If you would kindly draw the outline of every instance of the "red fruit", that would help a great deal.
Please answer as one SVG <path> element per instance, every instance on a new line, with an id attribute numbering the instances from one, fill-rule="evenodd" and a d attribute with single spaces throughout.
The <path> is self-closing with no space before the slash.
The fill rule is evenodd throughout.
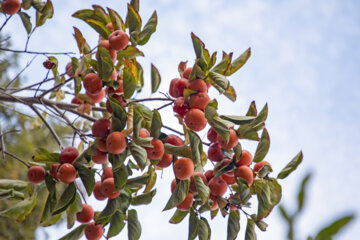
<path id="1" fill-rule="evenodd" d="M 72 164 L 68 163 L 63 163 L 58 169 L 57 174 L 57 178 L 62 182 L 67 184 L 71 183 L 75 180 L 76 176 L 76 170 Z"/>
<path id="2" fill-rule="evenodd" d="M 95 198 L 100 201 L 104 200 L 108 197 L 106 197 L 101 193 L 101 186 L 102 182 L 101 181 L 97 181 L 95 184 L 93 192 Z"/>
<path id="3" fill-rule="evenodd" d="M 176 184 L 176 179 L 173 179 L 171 183 L 171 192 L 173 193 L 176 187 L 177 183 Z"/>
<path id="4" fill-rule="evenodd" d="M 189 107 L 186 103 L 184 97 L 179 97 L 174 101 L 173 110 L 174 112 L 178 114 L 183 118 L 190 108 Z"/>
<path id="5" fill-rule="evenodd" d="M 85 227 L 85 230 L 84 230 L 86 238 L 89 240 L 98 240 L 102 237 L 104 233 L 104 229 L 102 225 L 103 224 L 99 224 L 95 225 L 95 222 L 90 222 L 92 223 L 88 223 Z"/>
<path id="6" fill-rule="evenodd" d="M 75 97 L 74 97 L 71 102 L 71 104 L 76 104 L 80 105 L 84 103 L 83 101 Z"/>
<path id="7" fill-rule="evenodd" d="M 199 92 L 199 93 L 191 95 L 189 99 L 189 104 L 190 108 L 196 108 L 202 110 L 204 110 L 206 106 L 210 101 L 210 99 L 207 93 L 208 92 Z"/>
<path id="8" fill-rule="evenodd" d="M 70 77 L 73 77 L 74 72 L 72 66 L 72 62 L 70 62 L 66 65 L 65 70 L 66 74 Z"/>
<path id="9" fill-rule="evenodd" d="M 71 163 L 78 157 L 79 153 L 77 149 L 71 146 L 70 146 L 63 149 L 60 154 L 60 159 L 61 163 Z"/>
<path id="10" fill-rule="evenodd" d="M 205 172 L 204 175 L 206 178 L 208 183 L 214 176 L 214 171 L 213 170 L 209 170 Z"/>
<path id="11" fill-rule="evenodd" d="M 97 149 L 102 152 L 107 152 L 106 143 L 106 139 L 98 139 L 98 142 Z"/>
<path id="12" fill-rule="evenodd" d="M 218 203 L 216 199 L 216 196 L 212 195 L 210 195 L 210 199 L 213 201 L 213 205 L 212 203 L 210 210 L 211 208 L 211 211 L 213 211 L 217 209 L 218 209 L 219 205 L 218 207 Z"/>
<path id="13" fill-rule="evenodd" d="M 110 120 L 105 118 L 101 118 L 96 121 L 95 122 L 92 127 L 92 132 L 95 137 L 103 138 L 107 136 L 110 132 L 111 128 L 111 122 Z"/>
<path id="14" fill-rule="evenodd" d="M 234 171 L 229 171 L 231 172 L 227 172 L 221 175 L 221 177 L 225 180 L 228 185 L 231 185 L 235 183 L 236 181 L 234 173 Z"/>
<path id="15" fill-rule="evenodd" d="M 139 137 L 141 138 L 145 138 L 150 137 L 150 135 L 149 131 L 145 128 L 141 128 L 139 131 Z"/>
<path id="16" fill-rule="evenodd" d="M 176 177 L 177 178 L 181 180 L 185 180 L 191 177 L 194 171 L 194 165 L 192 160 L 188 158 L 180 158 L 176 160 L 174 164 L 174 173 Z"/>
<path id="17" fill-rule="evenodd" d="M 188 80 L 184 78 L 180 78 L 179 80 L 175 81 L 173 88 L 174 93 L 175 97 L 179 97 L 183 96 L 183 92 L 186 87 L 186 86 L 188 82 Z"/>
<path id="18" fill-rule="evenodd" d="M 195 179 L 194 176 L 200 176 L 204 183 L 207 184 L 207 180 L 204 174 L 199 172 L 194 172 L 191 177 L 190 180 L 191 180 L 189 190 L 193 193 L 197 193 L 198 191 L 196 187 Z"/>
<path id="19" fill-rule="evenodd" d="M 192 69 L 192 67 L 189 67 L 188 69 L 187 67 L 183 73 L 183 77 L 187 79 L 189 79 Z"/>
<path id="20" fill-rule="evenodd" d="M 211 127 L 208 131 L 207 136 L 208 140 L 213 143 L 217 142 L 217 137 L 218 135 L 216 131 L 212 128 Z"/>
<path id="21" fill-rule="evenodd" d="M 111 58 L 113 61 L 114 63 L 117 57 L 117 53 L 115 49 L 111 48 L 108 40 L 104 40 L 100 42 L 99 46 L 100 46 L 108 50 Z"/>
<path id="22" fill-rule="evenodd" d="M 215 196 L 220 196 L 224 195 L 227 189 L 227 184 L 225 180 L 220 177 L 215 178 L 215 177 L 209 181 L 208 185 L 210 189 L 212 195 L 213 194 Z"/>
<path id="23" fill-rule="evenodd" d="M 115 188 L 114 183 L 114 178 L 107 178 L 101 183 L 100 192 L 101 192 L 103 196 L 110 198 L 108 199 L 113 199 L 119 196 L 120 194 L 120 190 L 115 191 L 114 188 Z"/>
<path id="24" fill-rule="evenodd" d="M 115 31 L 114 30 L 112 23 L 112 22 L 109 23 L 105 26 L 109 29 L 110 29 L 111 32 Z"/>
<path id="25" fill-rule="evenodd" d="M 243 165 L 244 166 L 241 166 L 236 169 L 235 170 L 235 176 L 241 178 L 243 178 L 247 182 L 249 186 L 253 183 L 253 173 L 251 169 L 247 166 Z"/>
<path id="26" fill-rule="evenodd" d="M 165 168 L 171 165 L 173 159 L 173 155 L 171 154 L 164 154 L 161 160 L 157 165 L 158 167 Z"/>
<path id="27" fill-rule="evenodd" d="M 226 142 L 219 134 L 217 138 L 217 139 L 223 149 L 229 150 L 233 148 L 237 145 L 238 141 L 238 137 L 235 131 L 236 130 L 230 129 L 230 133 L 228 142 Z"/>
<path id="28" fill-rule="evenodd" d="M 107 167 L 103 169 L 103 173 L 101 177 L 102 182 L 103 181 L 108 178 L 113 178 L 113 174 L 112 167 Z"/>
<path id="29" fill-rule="evenodd" d="M 124 31 L 120 30 L 117 30 L 112 33 L 111 33 L 109 37 L 109 41 L 111 48 L 118 51 L 122 50 L 126 48 L 129 42 L 129 37 Z"/>
<path id="30" fill-rule="evenodd" d="M 111 97 L 113 98 L 121 104 L 121 106 L 125 108 L 126 106 L 127 105 L 125 100 L 123 96 L 122 95 L 112 94 Z M 112 110 L 109 100 L 107 100 L 106 104 L 106 108 L 109 113 L 112 114 L 113 111 Z"/>
<path id="31" fill-rule="evenodd" d="M 207 119 L 205 117 L 205 113 L 198 109 L 190 109 L 185 115 L 184 121 L 185 121 L 187 127 L 192 130 L 195 131 L 200 131 L 205 128 L 207 123 Z"/>
<path id="32" fill-rule="evenodd" d="M 78 220 L 81 223 L 87 223 L 91 221 L 94 217 L 94 213 L 93 209 L 90 205 L 86 204 L 83 204 L 82 209 L 81 211 L 76 213 L 77 222 Z"/>
<path id="33" fill-rule="evenodd" d="M 19 0 L 4 0 L 1 2 L 1 6 L 3 13 L 7 14 L 12 15 L 16 14 L 20 9 L 21 8 L 21 4 Z"/>
<path id="34" fill-rule="evenodd" d="M 184 145 L 184 141 L 178 136 L 173 134 L 169 134 L 167 137 L 166 141 L 165 142 L 172 145 L 177 146 L 182 146 Z"/>
<path id="35" fill-rule="evenodd" d="M 201 79 L 195 79 L 190 82 L 188 82 L 187 87 L 187 88 L 192 90 L 195 91 L 202 92 L 206 92 L 207 90 L 208 89 L 205 81 Z"/>
<path id="36" fill-rule="evenodd" d="M 95 94 L 90 93 L 87 91 L 86 90 L 86 95 L 90 97 L 92 101 L 92 104 L 98 103 L 102 101 L 104 99 L 105 95 L 105 90 L 103 89 L 101 89 L 100 92 L 99 92 Z"/>
<path id="37" fill-rule="evenodd" d="M 260 171 L 263 166 L 267 165 L 271 167 L 270 163 L 269 163 L 266 161 L 263 161 L 256 163 L 253 168 L 253 171 L 256 172 Z"/>
<path id="38" fill-rule="evenodd" d="M 175 99 L 177 96 L 175 94 L 174 90 L 174 86 L 177 80 L 178 82 L 179 78 L 175 78 L 171 80 L 169 88 L 169 92 L 170 96 L 174 97 Z"/>
<path id="39" fill-rule="evenodd" d="M 193 203 L 193 195 L 191 193 L 187 193 L 187 194 L 184 200 L 178 205 L 177 206 L 178 210 L 183 211 L 188 211 L 191 207 Z"/>
<path id="40" fill-rule="evenodd" d="M 96 155 L 93 155 L 91 158 L 93 162 L 98 164 L 102 164 L 106 163 L 108 159 L 107 157 L 107 153 L 100 151 L 97 148 L 96 152 Z"/>
<path id="41" fill-rule="evenodd" d="M 115 154 L 119 154 L 123 152 L 125 150 L 126 146 L 126 141 L 124 135 L 120 132 L 114 131 L 116 132 L 113 132 L 109 135 L 108 136 L 106 140 L 106 147 L 109 153 Z"/>
<path id="42" fill-rule="evenodd" d="M 251 164 L 253 159 L 251 154 L 250 152 L 246 150 L 242 150 L 242 154 L 241 158 L 237 161 L 235 163 L 236 166 L 247 165 L 247 166 Z"/>
<path id="43" fill-rule="evenodd" d="M 55 179 L 57 179 L 57 172 L 60 165 L 60 163 L 54 163 L 53 165 L 52 163 L 51 176 Z"/>
<path id="44" fill-rule="evenodd" d="M 116 90 L 112 87 L 108 87 L 107 89 L 107 94 L 108 92 L 109 96 L 113 96 L 113 93 L 123 93 L 123 80 L 121 79 L 116 81 L 119 83 L 119 86 Z"/>
<path id="45" fill-rule="evenodd" d="M 33 166 L 29 168 L 27 174 L 29 181 L 35 184 L 41 183 L 45 178 L 46 173 L 44 168 L 40 166 Z"/>
<path id="46" fill-rule="evenodd" d="M 95 94 L 100 92 L 103 86 L 102 81 L 98 75 L 94 73 L 89 73 L 84 77 L 83 82 L 84 87 L 87 91 L 87 92 L 91 94 Z"/>
<path id="47" fill-rule="evenodd" d="M 165 151 L 164 146 L 161 140 L 157 139 L 152 139 L 150 143 L 153 147 L 154 148 L 149 148 L 147 147 L 145 148 L 147 152 L 147 156 L 150 160 L 154 160 L 161 159 L 164 154 Z"/>
<path id="48" fill-rule="evenodd" d="M 220 145 L 217 143 L 212 143 L 208 149 L 208 158 L 212 161 L 218 162 L 222 160 L 225 156 L 222 151 Z"/>

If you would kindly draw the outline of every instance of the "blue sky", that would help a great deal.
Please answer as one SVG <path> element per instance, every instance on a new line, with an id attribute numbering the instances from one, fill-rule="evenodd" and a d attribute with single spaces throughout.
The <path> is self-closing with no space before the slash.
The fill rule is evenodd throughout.
<path id="1" fill-rule="evenodd" d="M 141 62 L 145 70 L 147 85 L 141 96 L 148 97 L 150 86 L 149 73 L 150 61 L 159 68 L 163 81 L 160 87 L 161 91 L 167 91 L 169 81 L 177 75 L 177 66 L 180 61 L 188 60 L 191 65 L 195 58 L 189 32 L 194 32 L 203 40 L 210 51 L 232 51 L 236 57 L 250 46 L 252 50 L 252 56 L 248 62 L 240 71 L 229 78 L 237 91 L 238 99 L 235 104 L 218 95 L 214 90 L 210 92 L 212 97 L 217 98 L 222 106 L 218 111 L 225 114 L 245 113 L 251 101 L 255 100 L 259 109 L 267 102 L 269 106 L 269 115 L 267 125 L 271 139 L 271 147 L 266 160 L 271 162 L 276 174 L 301 148 L 304 153 L 304 161 L 297 171 L 281 182 L 283 187 L 283 203 L 290 208 L 295 206 L 296 193 L 301 179 L 310 170 L 314 175 L 311 181 L 305 210 L 298 224 L 298 239 L 304 239 L 309 234 L 313 234 L 336 217 L 353 211 L 358 215 L 356 220 L 335 239 L 354 239 L 360 235 L 359 206 L 360 193 L 353 187 L 360 183 L 358 171 L 360 167 L 359 147 L 360 137 L 360 127 L 358 123 L 360 116 L 359 104 L 360 48 L 360 3 L 356 1 L 312 1 L 308 0 L 278 1 L 213 1 L 207 0 L 189 1 L 154 0 L 156 1 L 142 1 L 141 13 L 145 21 L 156 8 L 159 19 L 158 29 L 147 46 L 142 48 L 146 56 Z M 44 28 L 35 33 L 29 45 L 30 50 L 65 51 L 76 51 L 76 45 L 72 35 L 72 25 L 78 26 L 93 47 L 97 40 L 96 34 L 81 22 L 70 17 L 75 10 L 88 7 L 97 1 L 63 1 L 55 1 L 55 15 Z M 173 212 L 160 212 L 170 195 L 169 184 L 173 176 L 170 169 L 165 169 L 163 179 L 158 180 L 158 193 L 151 208 L 139 208 L 139 213 L 143 228 L 142 239 L 184 239 L 187 233 L 188 221 L 175 226 L 167 223 Z M 259 239 L 285 239 L 285 227 L 276 210 L 266 221 L 269 225 L 268 231 L 264 233 L 257 231 Z M 210 224 L 213 228 L 212 239 L 224 239 L 226 234 L 226 220 L 219 218 Z M 12 31 L 18 22 L 14 18 L 6 30 L 13 33 L 14 48 L 21 48 L 26 36 L 22 34 L 22 29 L 17 32 Z M 125 1 L 101 1 L 102 6 L 108 6 L 117 10 L 124 15 L 126 5 Z M 28 70 L 27 75 L 28 80 L 46 75 L 43 70 Z M 248 142 L 242 142 L 243 146 L 254 151 L 256 146 Z M 242 226 L 239 239 L 243 238 L 245 222 L 241 220 Z M 48 232 L 57 235 L 59 229 L 53 229 Z M 63 58 L 61 65 L 64 66 L 69 59 Z M 173 113 L 164 110 L 164 116 Z M 44 60 L 39 58 L 38 65 Z M 21 64 L 26 65 L 26 59 Z"/>

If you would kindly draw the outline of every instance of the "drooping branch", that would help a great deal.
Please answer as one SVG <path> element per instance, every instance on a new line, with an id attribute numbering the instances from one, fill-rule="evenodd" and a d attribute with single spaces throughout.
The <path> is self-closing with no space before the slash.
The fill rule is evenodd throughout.
<path id="1" fill-rule="evenodd" d="M 35 51 L 21 50 L 17 50 L 5 48 L 0 48 L 0 50 L 5 51 L 16 53 L 34 54 L 39 55 L 73 55 L 77 53 L 71 52 L 43 52 Z"/>

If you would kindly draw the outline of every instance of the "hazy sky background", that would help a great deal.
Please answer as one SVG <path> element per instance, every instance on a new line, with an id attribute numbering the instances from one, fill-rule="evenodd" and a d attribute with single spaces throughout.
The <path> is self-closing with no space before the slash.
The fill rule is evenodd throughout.
<path id="1" fill-rule="evenodd" d="M 145 73 L 146 86 L 141 96 L 150 97 L 150 62 L 154 63 L 160 71 L 162 79 L 160 90 L 166 92 L 171 79 L 178 76 L 177 66 L 180 61 L 188 60 L 191 66 L 195 57 L 190 36 L 192 31 L 203 40 L 210 51 L 232 51 L 236 57 L 251 46 L 252 56 L 246 65 L 229 79 L 237 91 L 238 99 L 235 104 L 220 96 L 213 88 L 210 92 L 212 98 L 217 98 L 220 102 L 219 112 L 223 114 L 245 114 L 251 101 L 255 100 L 259 109 L 267 102 L 269 106 L 267 125 L 271 140 L 271 146 L 266 160 L 272 163 L 275 176 L 300 149 L 304 151 L 304 161 L 297 170 L 281 183 L 283 187 L 283 203 L 289 208 L 295 207 L 296 194 L 302 177 L 308 172 L 313 172 L 305 209 L 297 226 L 297 239 L 305 239 L 309 233 L 313 235 L 323 226 L 346 213 L 354 212 L 358 218 L 335 239 L 355 239 L 360 236 L 359 205 L 360 195 L 356 186 L 360 183 L 359 170 L 360 128 L 358 122 L 360 115 L 359 105 L 360 45 L 360 3 L 356 1 L 311 0 L 275 1 L 234 1 L 186 0 L 182 1 L 155 0 L 142 2 L 140 12 L 145 23 L 153 10 L 157 10 L 159 23 L 156 31 L 146 47 L 140 47 L 147 57 L 141 60 Z M 94 31 L 80 21 L 70 16 L 76 10 L 89 7 L 93 2 L 116 9 L 125 17 L 126 1 L 76 1 L 62 0 L 54 1 L 55 11 L 54 18 L 36 32 L 30 41 L 29 50 L 53 51 L 77 51 L 76 44 L 72 36 L 72 26 L 78 26 L 93 48 L 98 38 Z M 188 219 L 177 225 L 167 223 L 174 211 L 161 212 L 170 196 L 170 182 L 173 178 L 172 169 L 165 169 L 162 179 L 158 177 L 157 194 L 150 206 L 137 208 L 143 230 L 141 239 L 187 239 Z M 258 239 L 285 239 L 286 228 L 276 209 L 265 221 L 270 225 L 264 234 L 257 229 Z M 27 37 L 15 17 L 4 30 L 12 34 L 13 48 L 21 49 Z M 211 221 L 212 239 L 225 239 L 227 219 L 218 216 L 215 221 Z M 41 65 L 43 58 L 39 57 L 33 68 L 26 72 L 29 81 L 42 79 L 46 73 Z M 48 230 L 52 238 L 61 236 L 67 231 L 65 227 L 55 228 Z M 242 216 L 241 229 L 238 239 L 243 239 L 246 226 L 245 216 Z M 244 140 L 242 146 L 254 152 L 256 146 Z M 61 70 L 69 60 L 65 56 L 60 64 Z M 170 109 L 160 112 L 165 116 L 173 115 Z M 24 58 L 21 63 L 24 67 L 29 58 Z M 43 232 L 39 231 L 39 240 L 44 238 Z M 177 127 L 175 117 L 172 126 Z M 126 228 L 120 236 L 126 236 Z M 99 211 L 103 205 L 96 205 Z"/>

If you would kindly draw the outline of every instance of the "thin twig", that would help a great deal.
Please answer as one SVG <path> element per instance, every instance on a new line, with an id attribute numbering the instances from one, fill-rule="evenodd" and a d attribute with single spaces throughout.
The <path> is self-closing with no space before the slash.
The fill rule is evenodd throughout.
<path id="1" fill-rule="evenodd" d="M 183 133 L 176 130 L 170 127 L 163 125 L 162 127 L 176 133 L 183 136 L 185 135 Z"/>
<path id="2" fill-rule="evenodd" d="M 1 147 L 0 151 L 1 149 L 3 159 L 5 160 L 5 150 L 6 152 L 5 144 L 4 140 L 2 126 L 0 126 L 0 135 L 1 133 L 0 138 L 0 149 Z"/>
<path id="3" fill-rule="evenodd" d="M 42 93 L 39 97 L 42 98 L 48 93 L 54 91 L 56 89 L 61 87 L 70 81 L 74 79 L 72 78 L 67 79 L 66 81 L 62 82 L 47 90 Z"/>
<path id="4" fill-rule="evenodd" d="M 85 197 L 83 193 L 76 183 L 77 182 L 74 182 L 75 186 L 80 193 L 81 196 L 85 204 L 87 204 L 86 198 Z"/>
<path id="5" fill-rule="evenodd" d="M 29 118 L 34 119 L 34 117 L 29 115 L 16 110 L 13 108 L 11 108 L 11 107 L 4 104 L 0 103 L 0 106 L 8 109 L 18 114 L 20 114 Z"/>
<path id="6" fill-rule="evenodd" d="M 6 24 L 10 19 L 13 15 L 9 15 L 11 16 L 7 17 L 3 24 L 0 28 L 0 31 L 2 31 L 2 30 Z"/>
<path id="7" fill-rule="evenodd" d="M 0 50 L 5 51 L 7 51 L 17 53 L 33 54 L 42 55 L 66 55 L 75 54 L 77 53 L 71 52 L 39 52 L 35 51 L 21 50 L 17 50 L 5 48 L 0 48 Z"/>
<path id="8" fill-rule="evenodd" d="M 27 51 L 28 44 L 31 37 L 34 32 L 37 28 L 37 26 L 35 26 L 30 33 L 29 35 L 28 33 L 27 39 L 25 45 L 25 51 Z"/>
<path id="9" fill-rule="evenodd" d="M 39 90 L 41 86 L 45 81 L 47 79 L 50 72 L 50 70 L 48 70 L 44 79 L 41 84 L 38 85 L 37 89 L 34 94 L 34 97 L 36 97 L 38 90 L 38 88 Z M 39 99 L 41 100 L 41 96 Z"/>
<path id="10" fill-rule="evenodd" d="M 23 73 L 31 64 L 35 59 L 37 56 L 37 55 L 33 57 L 26 65 L 13 79 L 5 86 L 5 90 L 8 89 L 9 86 Z"/>
<path id="11" fill-rule="evenodd" d="M 169 98 L 145 98 L 143 99 L 133 99 L 129 102 L 131 103 L 132 102 L 138 102 L 153 101 L 169 101 L 173 102 L 176 100 Z"/>
<path id="12" fill-rule="evenodd" d="M 12 94 L 25 90 L 29 89 L 38 85 L 55 79 L 55 77 L 51 78 L 49 78 L 45 80 L 38 82 L 22 88 L 18 88 L 13 90 L 12 92 L 11 90 L 11 94 Z M 64 75 L 65 75 L 65 73 L 63 74 L 60 74 L 60 78 L 61 77 Z"/>
<path id="13" fill-rule="evenodd" d="M 159 110 L 160 110 L 164 108 L 173 104 L 173 102 L 169 102 L 171 103 L 168 103 L 156 109 Z"/>
<path id="14" fill-rule="evenodd" d="M 51 133 L 58 144 L 61 150 L 62 148 L 63 150 L 63 147 L 61 141 L 59 137 L 53 128 L 42 115 L 38 110 L 38 109 L 33 106 L 34 105 L 29 105 L 30 108 L 34 111 L 47 127 Z"/>
<path id="15" fill-rule="evenodd" d="M 5 151 L 4 152 L 5 154 L 17 160 L 29 168 L 32 166 L 26 162 L 15 155 L 9 152 Z"/>

